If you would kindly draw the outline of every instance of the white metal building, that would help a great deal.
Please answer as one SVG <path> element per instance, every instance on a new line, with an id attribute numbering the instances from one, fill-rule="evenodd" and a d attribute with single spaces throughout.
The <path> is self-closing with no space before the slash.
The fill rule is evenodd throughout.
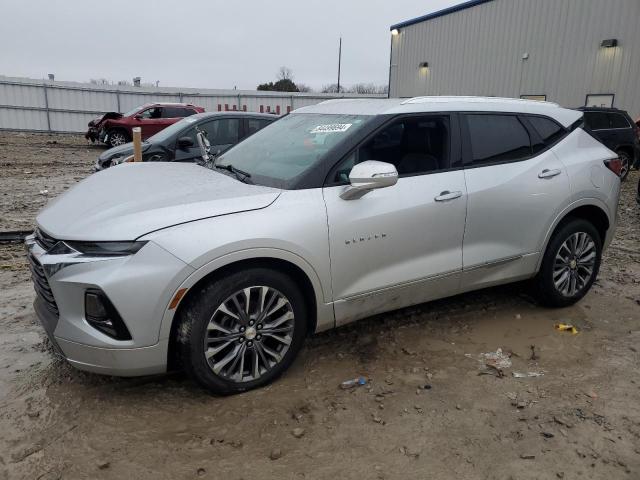
<path id="1" fill-rule="evenodd" d="M 424 95 L 478 95 L 541 99 L 557 102 L 566 107 L 593 106 L 612 106 L 627 110 L 634 119 L 640 116 L 640 0 L 474 0 L 440 11 L 391 26 L 390 96 L 395 97 L 408 97 Z"/>
<path id="2" fill-rule="evenodd" d="M 268 112 L 280 115 L 300 107 L 314 104 L 333 98 L 370 98 L 383 96 L 376 95 L 298 93 L 209 89 L 104 86 L 81 83 L 6 77 L 0 75 L 0 130 L 21 130 L 51 132 L 81 132 L 86 130 L 88 121 L 108 111 L 125 112 L 140 105 L 151 102 L 185 102 L 204 107 L 208 111 L 236 111 Z"/>

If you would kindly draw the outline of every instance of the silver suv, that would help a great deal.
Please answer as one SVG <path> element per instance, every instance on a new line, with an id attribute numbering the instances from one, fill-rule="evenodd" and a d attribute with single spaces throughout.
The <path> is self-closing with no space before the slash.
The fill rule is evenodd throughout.
<path id="1" fill-rule="evenodd" d="M 219 157 L 208 168 L 192 164 L 129 163 L 90 176 L 45 208 L 37 217 L 37 230 L 27 243 L 36 291 L 35 310 L 53 343 L 73 366 L 93 372 L 125 376 L 156 374 L 178 365 L 212 392 L 228 394 L 264 385 L 286 370 L 300 350 L 307 335 L 375 314 L 494 285 L 530 279 L 543 305 L 567 306 L 584 297 L 597 276 L 602 253 L 614 234 L 620 179 L 619 157 L 581 129 L 583 113 L 550 103 L 492 98 L 428 97 L 405 100 L 338 100 L 302 108 L 264 128 Z"/>

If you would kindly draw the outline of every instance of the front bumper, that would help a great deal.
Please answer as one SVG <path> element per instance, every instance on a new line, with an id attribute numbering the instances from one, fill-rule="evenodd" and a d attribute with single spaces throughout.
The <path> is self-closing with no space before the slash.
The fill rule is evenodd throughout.
<path id="1" fill-rule="evenodd" d="M 96 127 L 90 126 L 85 134 L 85 138 L 93 142 L 97 141 L 99 138 L 99 131 Z"/>
<path id="2" fill-rule="evenodd" d="M 30 263 L 38 270 L 33 274 L 37 295 L 34 304 L 35 313 L 58 352 L 76 368 L 97 373 L 120 376 L 133 376 L 163 373 L 167 368 L 168 339 L 160 339 L 160 327 L 163 316 L 176 289 L 193 269 L 151 241 L 134 255 L 123 257 L 94 258 L 76 254 L 49 254 L 52 248 L 45 249 L 31 235 L 26 242 Z M 109 297 L 131 333 L 132 339 L 123 341 L 114 339 L 94 328 L 84 319 L 84 292 L 91 288 L 99 288 Z"/>

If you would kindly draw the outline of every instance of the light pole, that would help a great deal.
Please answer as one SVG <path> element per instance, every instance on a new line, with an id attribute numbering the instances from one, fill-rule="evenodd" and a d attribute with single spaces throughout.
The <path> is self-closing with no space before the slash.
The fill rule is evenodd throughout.
<path id="1" fill-rule="evenodd" d="M 339 43 L 339 50 L 338 67 L 338 71 L 337 90 L 338 95 L 340 92 L 340 84 L 341 64 L 341 53 L 342 39 L 340 36 Z"/>

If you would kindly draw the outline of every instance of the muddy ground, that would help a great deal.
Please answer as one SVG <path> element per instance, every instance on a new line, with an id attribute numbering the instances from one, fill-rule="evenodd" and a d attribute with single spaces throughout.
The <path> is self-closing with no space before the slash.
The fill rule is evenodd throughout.
<path id="1" fill-rule="evenodd" d="M 271 387 L 228 398 L 213 398 L 179 374 L 137 379 L 100 377 L 75 371 L 51 353 L 30 306 L 34 296 L 20 246 L 0 246 L 0 479 L 61 479 L 92 478 L 181 479 L 204 478 L 232 480 L 261 478 L 366 479 L 639 479 L 640 473 L 640 254 L 638 250 L 640 219 L 634 189 L 639 175 L 632 171 L 621 200 L 621 224 L 612 248 L 607 252 L 597 284 L 579 305 L 561 310 L 542 309 L 528 297 L 526 286 L 503 287 L 461 296 L 377 317 L 310 338 L 291 370 Z M 46 201 L 89 173 L 100 148 L 89 146 L 79 137 L 0 134 L 0 231 L 31 227 L 35 213 Z M 478 354 L 498 349 L 513 353 L 504 378 L 479 374 Z M 368 377 L 369 385 L 350 390 L 338 389 L 339 382 L 360 375 Z M 555 331 L 555 322 L 573 323 L 580 332 L 576 335 Z M 514 378 L 512 372 L 544 372 L 542 377 Z"/>

